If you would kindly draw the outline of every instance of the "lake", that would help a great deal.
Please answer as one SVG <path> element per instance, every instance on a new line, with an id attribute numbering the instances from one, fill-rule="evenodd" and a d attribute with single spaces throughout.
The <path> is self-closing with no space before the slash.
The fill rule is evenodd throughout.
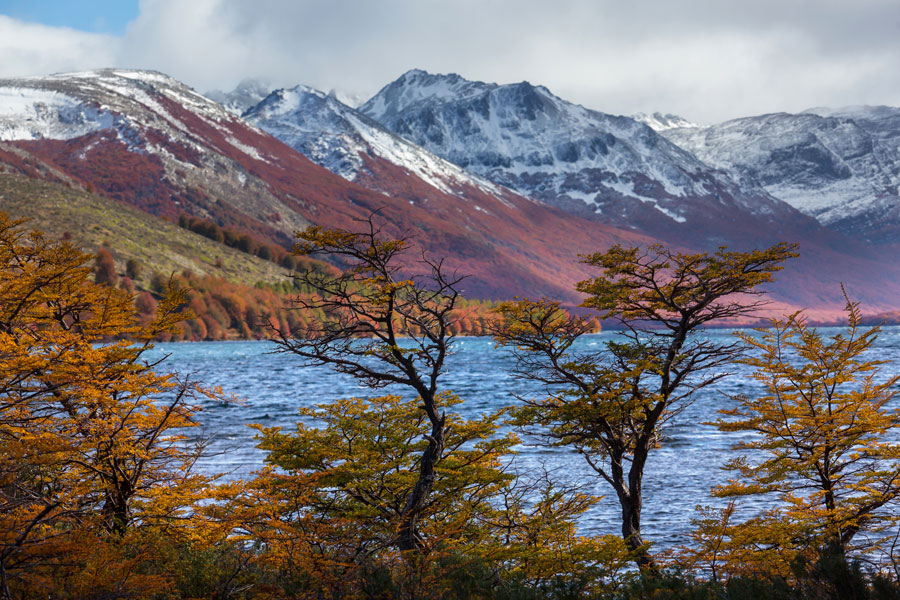
<path id="1" fill-rule="evenodd" d="M 199 418 L 205 435 L 210 438 L 212 455 L 201 464 L 208 472 L 224 472 L 228 478 L 245 478 L 262 465 L 265 454 L 255 447 L 254 432 L 247 426 L 252 423 L 292 430 L 298 421 L 297 408 L 348 397 L 368 397 L 390 393 L 406 393 L 400 389 L 372 390 L 325 367 L 299 367 L 299 358 L 289 354 L 273 353 L 274 344 L 262 341 L 240 342 L 206 342 L 158 344 L 152 351 L 153 357 L 169 356 L 159 369 L 179 372 L 244 399 L 239 405 L 204 401 Z M 741 438 L 703 423 L 717 418 L 716 411 L 734 405 L 728 395 L 756 393 L 757 389 L 746 366 L 733 365 L 731 376 L 698 394 L 693 404 L 676 417 L 666 431 L 661 448 L 652 452 L 647 464 L 642 528 L 645 538 L 664 548 L 685 542 L 696 504 L 722 504 L 708 495 L 711 486 L 724 482 L 728 474 L 720 468 L 731 454 L 730 447 Z M 516 397 L 540 397 L 540 389 L 536 384 L 515 378 L 510 373 L 515 361 L 508 352 L 496 349 L 490 338 L 457 338 L 443 378 L 443 389 L 454 390 L 464 401 L 457 410 L 469 418 L 516 402 Z M 595 494 L 607 496 L 580 521 L 580 532 L 587 534 L 619 534 L 619 506 L 611 489 L 589 468 L 581 456 L 563 449 L 548 450 L 526 442 L 518 448 L 517 464 L 520 471 L 545 466 L 572 480 L 586 483 Z M 870 356 L 891 362 L 882 369 L 884 375 L 900 371 L 900 327 L 885 327 Z M 585 336 L 580 343 L 598 347 L 615 332 Z M 716 330 L 703 334 L 725 339 L 731 332 Z M 759 508 L 744 499 L 742 513 Z M 834 334 L 837 329 L 821 328 L 822 333 Z"/>

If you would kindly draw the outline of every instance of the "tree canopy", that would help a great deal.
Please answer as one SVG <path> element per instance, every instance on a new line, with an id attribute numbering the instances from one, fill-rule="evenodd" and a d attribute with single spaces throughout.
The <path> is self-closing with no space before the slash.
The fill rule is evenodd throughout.
<path id="1" fill-rule="evenodd" d="M 550 445 L 572 445 L 614 490 L 622 508 L 622 535 L 641 567 L 654 567 L 641 532 L 644 469 L 650 453 L 658 443 L 660 428 L 697 392 L 725 376 L 721 369 L 741 352 L 736 343 L 721 343 L 696 335 L 704 324 L 754 313 L 761 306 L 759 285 L 771 280 L 783 261 L 795 255 L 790 244 L 781 244 L 764 251 L 690 254 L 674 252 L 657 244 L 646 249 L 617 247 L 584 257 L 583 262 L 603 269 L 599 276 L 579 283 L 576 289 L 589 295 L 581 305 L 600 311 L 602 318 L 616 321 L 623 330 L 600 351 L 586 351 L 577 342 L 590 329 L 586 318 L 568 315 L 557 302 L 524 300 L 500 304 L 497 310 L 501 318 L 493 336 L 498 342 L 511 348 L 517 358 L 516 374 L 545 384 L 548 396 L 542 400 L 525 399 L 525 406 L 515 412 L 519 426 L 536 426 Z"/>
<path id="2" fill-rule="evenodd" d="M 127 580 L 135 587 L 159 585 L 160 579 L 131 572 L 127 561 L 112 560 L 135 529 L 176 528 L 207 494 L 210 479 L 192 471 L 203 446 L 188 444 L 183 430 L 194 426 L 196 409 L 190 400 L 198 393 L 213 393 L 170 375 L 160 375 L 143 359 L 152 339 L 178 321 L 182 294 L 174 289 L 161 301 L 154 320 L 143 325 L 128 293 L 93 281 L 90 258 L 66 242 L 51 242 L 0 212 L 0 596 L 27 595 L 68 586 L 72 595 L 84 595 L 87 588 L 113 589 Z M 104 552 L 111 562 L 103 576 L 90 572 Z"/>

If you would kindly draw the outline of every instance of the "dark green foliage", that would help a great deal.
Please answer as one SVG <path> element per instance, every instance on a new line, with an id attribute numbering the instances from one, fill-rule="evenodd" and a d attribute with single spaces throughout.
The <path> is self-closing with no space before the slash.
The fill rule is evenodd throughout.
<path id="1" fill-rule="evenodd" d="M 101 247 L 98 251 L 95 260 L 95 275 L 94 279 L 96 283 L 113 287 L 118 283 L 118 277 L 114 261 L 112 256 L 107 248 Z"/>
<path id="2" fill-rule="evenodd" d="M 259 597 L 257 583 L 261 575 L 260 571 L 248 564 L 254 555 L 254 550 L 245 548 L 235 542 L 225 542 L 212 546 L 167 540 L 161 540 L 158 562 L 146 566 L 171 575 L 174 594 L 160 597 L 173 598 L 248 598 Z"/>
<path id="3" fill-rule="evenodd" d="M 297 262 L 294 256 L 289 254 L 284 254 L 280 261 L 280 265 L 285 268 L 291 270 L 295 270 L 297 267 Z"/>
<path id="4" fill-rule="evenodd" d="M 156 272 L 152 276 L 150 282 L 150 289 L 158 294 L 162 294 L 167 288 L 168 282 L 168 278 L 160 273 Z"/>
<path id="5" fill-rule="evenodd" d="M 251 254 L 255 254 L 258 247 L 257 243 L 249 236 L 244 234 L 238 237 L 236 248 L 246 253 Z"/>
<path id="6" fill-rule="evenodd" d="M 290 260 L 291 256 L 285 249 L 279 246 L 262 243 L 247 234 L 240 233 L 229 228 L 221 227 L 217 224 L 207 219 L 200 219 L 183 214 L 179 217 L 178 225 L 183 228 L 192 231 L 212 240 L 237 249 L 245 253 L 257 256 L 262 259 L 293 269 L 294 262 Z"/>
<path id="7" fill-rule="evenodd" d="M 126 274 L 130 279 L 135 280 L 139 279 L 142 271 L 142 267 L 141 263 L 137 260 L 133 258 L 129 258 L 126 263 Z"/>
<path id="8" fill-rule="evenodd" d="M 723 583 L 715 583 L 701 579 L 689 574 L 670 572 L 663 573 L 656 577 L 648 576 L 642 577 L 626 587 L 620 594 L 612 596 L 611 600 L 854 600 L 897 600 L 900 596 L 900 582 L 884 574 L 872 574 L 863 569 L 858 562 L 848 561 L 838 553 L 828 553 L 813 564 L 795 564 L 796 581 L 791 583 L 779 578 L 734 577 Z"/>
<path id="9" fill-rule="evenodd" d="M 264 260 L 271 261 L 273 260 L 274 254 L 271 248 L 268 246 L 262 245 L 264 246 L 260 246 L 256 254 L 260 258 Z"/>

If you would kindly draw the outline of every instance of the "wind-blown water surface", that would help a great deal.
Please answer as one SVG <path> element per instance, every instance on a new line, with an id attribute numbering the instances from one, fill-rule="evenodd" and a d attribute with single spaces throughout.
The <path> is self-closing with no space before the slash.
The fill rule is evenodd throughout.
<path id="1" fill-rule="evenodd" d="M 217 385 L 243 399 L 241 404 L 222 404 L 205 400 L 200 418 L 204 432 L 211 440 L 211 455 L 201 467 L 209 472 L 224 472 L 228 478 L 245 478 L 262 465 L 265 454 L 255 447 L 254 431 L 247 426 L 252 423 L 292 430 L 299 419 L 297 408 L 348 397 L 368 397 L 390 393 L 408 393 L 399 387 L 373 390 L 324 367 L 299 367 L 298 357 L 274 352 L 275 346 L 267 341 L 159 344 L 153 351 L 155 356 L 169 355 L 160 368 L 190 375 L 208 385 Z M 738 437 L 703 423 L 717 418 L 717 411 L 734 405 L 729 395 L 755 393 L 757 389 L 746 366 L 734 365 L 728 378 L 698 394 L 693 403 L 674 419 L 665 433 L 661 448 L 650 453 L 645 478 L 645 498 L 642 529 L 646 538 L 664 547 L 685 542 L 696 504 L 722 504 L 709 496 L 710 487 L 724 481 L 729 474 L 721 469 Z M 511 376 L 514 360 L 508 352 L 496 349 L 489 338 L 457 338 L 443 378 L 443 388 L 455 391 L 464 401 L 457 410 L 465 416 L 476 416 L 517 402 L 516 397 L 540 397 L 540 386 Z M 546 449 L 525 442 L 518 449 L 517 470 L 540 469 L 542 464 L 559 471 L 557 475 L 588 484 L 595 494 L 607 496 L 581 521 L 581 532 L 619 534 L 619 506 L 610 488 L 589 468 L 581 456 L 565 449 Z M 890 361 L 883 369 L 884 375 L 900 371 L 900 326 L 884 328 L 870 357 Z M 585 336 L 581 343 L 598 347 L 615 332 Z M 713 331 L 704 335 L 725 338 L 731 332 Z M 743 512 L 760 508 L 742 500 Z M 824 329 L 820 332 L 831 334 L 838 330 Z"/>

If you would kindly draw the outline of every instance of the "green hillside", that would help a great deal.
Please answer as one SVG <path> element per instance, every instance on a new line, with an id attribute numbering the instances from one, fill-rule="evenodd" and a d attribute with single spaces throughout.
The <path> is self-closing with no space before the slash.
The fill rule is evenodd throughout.
<path id="1" fill-rule="evenodd" d="M 140 275 L 135 282 L 136 306 L 145 318 L 150 318 L 159 297 L 159 287 L 150 282 L 156 272 L 168 278 L 174 274 L 176 286 L 188 290 L 187 305 L 194 316 L 180 323 L 177 330 L 162 339 L 190 340 L 252 339 L 271 336 L 270 324 L 288 333 L 321 315 L 289 309 L 289 295 L 305 290 L 294 287 L 289 271 L 272 262 L 241 251 L 117 201 L 58 184 L 0 172 L 0 209 L 15 217 L 29 219 L 25 227 L 42 231 L 51 239 L 68 238 L 90 255 L 105 245 L 113 256 L 118 274 L 123 276 L 128 259 L 135 259 L 141 264 Z M 493 303 L 461 300 L 452 333 L 463 335 L 483 335 Z M 296 268 L 335 271 L 334 266 L 304 256 Z"/>
<path id="2" fill-rule="evenodd" d="M 61 185 L 6 173 L 0 173 L 0 209 L 14 216 L 29 219 L 27 227 L 44 231 L 50 238 L 62 238 L 68 231 L 73 242 L 90 254 L 106 242 L 120 273 L 124 273 L 126 260 L 134 258 L 142 265 L 142 271 L 137 286 L 147 288 L 154 271 L 167 275 L 187 269 L 199 275 L 210 275 L 245 285 L 252 285 L 258 282 L 279 283 L 288 277 L 289 272 L 273 263 L 228 247 L 120 202 Z"/>

